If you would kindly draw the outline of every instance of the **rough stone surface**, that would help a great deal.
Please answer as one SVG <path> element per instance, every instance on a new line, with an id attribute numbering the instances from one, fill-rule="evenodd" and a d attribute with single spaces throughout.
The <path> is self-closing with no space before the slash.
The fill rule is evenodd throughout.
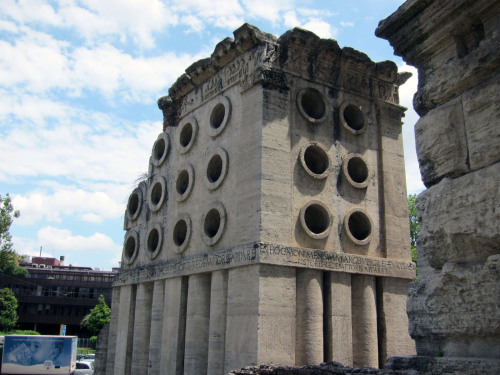
<path id="1" fill-rule="evenodd" d="M 398 88 L 409 76 L 397 73 L 397 65 L 388 61 L 375 63 L 364 54 L 301 29 L 290 30 L 278 38 L 245 24 L 216 46 L 212 55 L 191 65 L 158 103 L 164 118 L 162 130 L 153 145 L 147 177 L 131 193 L 124 219 L 125 237 L 121 270 L 115 281 L 118 313 L 110 327 L 109 347 L 114 347 L 114 368 L 108 374 L 148 373 L 219 375 L 245 365 L 272 363 L 293 366 L 335 360 L 360 366 L 378 366 L 400 347 L 415 353 L 404 316 L 406 286 L 415 276 L 415 264 L 411 262 L 401 129 L 405 108 L 399 105 Z M 387 344 L 395 332 L 400 332 L 398 346 Z"/>
<path id="2" fill-rule="evenodd" d="M 359 374 L 382 375 L 440 375 L 444 374 L 455 375 L 497 375 L 500 367 L 500 360 L 488 359 L 476 359 L 440 358 L 420 356 L 408 356 L 404 357 L 392 357 L 388 358 L 385 369 L 365 368 L 353 368 L 337 362 L 322 363 L 319 365 L 297 367 L 265 365 L 255 366 L 248 366 L 238 370 L 231 371 L 226 375 L 350 375 Z"/>
<path id="3" fill-rule="evenodd" d="M 411 368 L 423 373 L 463 373 L 471 374 L 500 373 L 500 277 L 499 273 L 500 251 L 500 112 L 499 87 L 500 55 L 500 1 L 479 0 L 441 1 L 409 0 L 391 16 L 379 24 L 376 34 L 388 39 L 405 61 L 417 67 L 419 72 L 419 87 L 414 99 L 414 107 L 422 116 L 416 126 L 416 140 L 422 176 L 428 189 L 420 194 L 417 200 L 417 208 L 421 230 L 417 245 L 419 272 L 419 280 L 411 284 L 407 308 L 411 336 L 416 340 L 417 354 L 440 357 L 422 362 L 420 357 L 396 359 L 392 362 L 400 368 Z"/>
<path id="4" fill-rule="evenodd" d="M 424 250 L 429 264 L 436 269 L 441 269 L 447 262 L 468 261 L 483 261 L 491 255 L 499 254 L 500 234 L 500 186 L 499 182 L 500 170 L 500 162 L 468 174 L 459 179 L 447 179 L 420 194 L 417 200 L 417 208 L 419 213 L 420 231 L 418 242 L 419 249 Z"/>

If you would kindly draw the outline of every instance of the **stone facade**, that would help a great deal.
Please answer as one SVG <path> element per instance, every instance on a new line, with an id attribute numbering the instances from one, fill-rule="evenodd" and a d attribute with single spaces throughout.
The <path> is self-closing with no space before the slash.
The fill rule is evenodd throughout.
<path id="1" fill-rule="evenodd" d="M 401 128 L 405 109 L 398 104 L 398 88 L 406 79 L 392 62 L 374 63 L 365 55 L 350 48 L 340 49 L 335 40 L 324 40 L 307 31 L 296 28 L 277 38 L 246 24 L 234 32 L 235 39 L 226 39 L 217 45 L 211 57 L 191 65 L 158 103 L 164 115 L 164 129 L 154 144 L 147 177 L 130 195 L 124 222 L 126 232 L 121 271 L 115 280 L 106 369 L 108 374 L 222 374 L 245 365 L 271 363 L 302 366 L 336 359 L 346 365 L 379 367 L 390 354 L 415 354 L 414 342 L 409 338 L 405 305 L 408 284 L 415 276 L 415 266 L 411 261 Z"/>
<path id="2" fill-rule="evenodd" d="M 381 23 L 376 34 L 391 41 L 396 53 L 419 70 L 419 86 L 414 98 L 414 106 L 421 116 L 415 127 L 417 150 L 422 178 L 428 189 L 419 195 L 417 205 L 421 227 L 418 248 L 419 279 L 410 288 L 408 306 L 410 333 L 415 340 L 418 355 L 442 357 L 452 364 L 455 359 L 457 364 L 484 358 L 484 373 L 500 374 L 500 125 L 500 1 L 482 0 L 438 1 L 409 0 L 395 13 Z M 446 373 L 470 373 L 457 370 Z"/>

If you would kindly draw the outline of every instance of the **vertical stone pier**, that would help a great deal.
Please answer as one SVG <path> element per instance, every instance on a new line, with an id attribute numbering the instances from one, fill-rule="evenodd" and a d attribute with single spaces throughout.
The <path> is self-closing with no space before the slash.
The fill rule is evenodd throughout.
<path id="1" fill-rule="evenodd" d="M 405 354 L 414 354 L 414 345 L 408 333 L 405 311 L 406 286 L 415 276 L 415 265 L 411 262 L 401 130 L 405 108 L 399 105 L 398 88 L 406 79 L 390 61 L 376 63 L 364 54 L 300 29 L 291 30 L 278 38 L 245 24 L 216 46 L 212 55 L 191 65 L 158 103 L 163 113 L 163 130 L 153 144 L 147 177 L 131 192 L 124 220 L 125 234 L 121 272 L 115 279 L 115 295 L 108 342 L 115 362 L 108 374 L 145 373 L 175 375 L 221 375 L 246 365 L 269 363 L 288 365 L 303 365 L 337 360 L 347 365 L 378 366 L 403 347 Z M 397 332 L 401 347 L 387 344 Z"/>
<path id="2" fill-rule="evenodd" d="M 410 333 L 415 340 L 417 352 L 428 368 L 428 373 L 473 374 L 500 374 L 500 114 L 500 1 L 478 0 L 434 1 L 409 0 L 392 15 L 381 22 L 376 32 L 378 36 L 389 40 L 395 51 L 408 63 L 418 68 L 419 76 L 418 90 L 414 97 L 414 107 L 421 117 L 414 128 L 421 174 L 427 189 L 419 195 L 417 203 L 420 225 L 420 235 L 418 241 L 418 281 L 412 284 L 409 292 L 408 309 Z M 391 366 L 414 368 L 415 358 L 391 359 Z"/>

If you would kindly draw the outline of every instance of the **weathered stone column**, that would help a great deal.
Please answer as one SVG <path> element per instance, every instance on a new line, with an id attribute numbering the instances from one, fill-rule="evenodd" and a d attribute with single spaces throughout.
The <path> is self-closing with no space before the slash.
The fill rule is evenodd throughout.
<path id="1" fill-rule="evenodd" d="M 118 329 L 116 341 L 116 348 L 114 364 L 114 374 L 119 375 L 131 375 L 131 365 L 132 349 L 134 333 L 135 308 L 136 290 L 136 285 L 126 285 L 121 287 L 119 295 L 120 297 L 118 319 Z"/>
<path id="2" fill-rule="evenodd" d="M 225 373 L 249 364 L 270 363 L 281 363 L 287 365 L 295 365 L 295 357 L 296 273 L 294 268 L 264 265 L 253 265 L 229 270 L 228 279 L 227 323 L 226 338 L 226 356 Z"/>
<path id="3" fill-rule="evenodd" d="M 110 317 L 108 343 L 106 364 L 105 368 L 106 370 L 105 374 L 114 374 L 114 365 L 116 350 L 117 343 L 118 321 L 119 307 L 120 295 L 120 291 L 121 287 L 114 287 L 113 290 L 112 296 L 111 313 Z"/>
<path id="4" fill-rule="evenodd" d="M 326 348 L 326 356 L 325 361 L 336 361 L 348 366 L 352 366 L 353 362 L 352 343 L 351 282 L 351 274 L 339 272 L 326 272 L 325 292 L 326 296 L 325 300 L 326 328 L 327 333 L 325 346 Z"/>
<path id="5" fill-rule="evenodd" d="M 373 367 L 377 368 L 379 366 L 378 357 L 377 313 L 376 304 L 376 286 L 375 277 L 360 275 L 352 275 L 352 324 L 353 330 L 352 334 L 353 346 L 353 363 L 354 367 Z"/>
<path id="6" fill-rule="evenodd" d="M 211 274 L 196 274 L 189 276 L 187 302 L 186 325 L 185 354 L 184 352 L 184 374 L 187 375 L 198 373 L 203 374 L 207 373 L 208 361 L 208 343 L 209 335 Z"/>
<path id="7" fill-rule="evenodd" d="M 228 272 L 225 270 L 213 272 L 211 280 L 211 290 L 209 336 L 208 361 L 208 367 L 207 374 L 210 375 L 224 374 L 225 345 L 226 325 L 227 291 Z"/>
<path id="8" fill-rule="evenodd" d="M 305 269 L 297 269 L 297 293 L 296 342 L 296 365 L 301 366 L 309 364 L 315 364 L 323 362 L 323 295 L 322 291 L 323 277 L 323 272 L 319 270 Z"/>
<path id="9" fill-rule="evenodd" d="M 183 277 L 176 277 L 165 280 L 165 297 L 164 302 L 163 325 L 161 352 L 161 374 L 176 375 L 182 375 L 184 372 L 183 364 L 184 352 L 186 316 L 187 286 L 187 278 Z"/>
<path id="10" fill-rule="evenodd" d="M 162 341 L 164 301 L 164 280 L 159 280 L 154 282 L 152 299 L 151 324 L 149 350 L 148 373 L 150 375 L 157 375 L 161 374 L 160 367 L 162 361 L 161 356 L 161 343 Z"/>
<path id="11" fill-rule="evenodd" d="M 415 339 L 418 356 L 429 356 L 441 372 L 457 374 L 477 372 L 495 374 L 500 373 L 500 316 L 497 311 L 500 301 L 500 187 L 500 17 L 500 2 L 487 0 L 459 0 L 451 2 L 409 0 L 379 25 L 376 34 L 389 40 L 397 55 L 401 55 L 406 62 L 418 68 L 419 84 L 414 100 L 414 107 L 421 117 L 415 126 L 417 151 L 422 179 L 428 189 L 421 193 L 417 200 L 420 228 L 418 243 L 418 281 L 411 284 L 408 302 L 408 311 L 410 334 Z M 489 358 L 487 365 L 479 366 L 477 360 L 470 357 Z"/>
<path id="12" fill-rule="evenodd" d="M 149 346 L 150 339 L 151 319 L 153 284 L 151 283 L 140 283 L 137 287 L 137 291 L 135 305 L 135 314 L 134 329 L 131 372 L 132 374 L 147 373 L 148 368 Z"/>

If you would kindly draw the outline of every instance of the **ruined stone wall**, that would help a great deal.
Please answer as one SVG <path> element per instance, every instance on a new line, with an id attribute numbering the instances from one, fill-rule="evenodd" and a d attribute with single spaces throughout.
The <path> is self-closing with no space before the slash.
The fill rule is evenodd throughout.
<path id="1" fill-rule="evenodd" d="M 422 178 L 428 189 L 419 195 L 417 202 L 420 225 L 418 252 L 419 281 L 412 284 L 409 295 L 408 308 L 411 335 L 416 341 L 418 354 L 442 357 L 468 357 L 497 359 L 488 363 L 488 373 L 500 373 L 500 339 L 500 35 L 500 2 L 488 0 L 433 1 L 409 0 L 395 13 L 379 25 L 377 35 L 389 40 L 397 53 L 419 70 L 419 86 L 414 98 L 414 107 L 421 116 L 415 127 L 417 150 Z"/>
<path id="2" fill-rule="evenodd" d="M 235 39 L 226 39 L 217 45 L 211 57 L 191 65 L 158 103 L 164 118 L 164 128 L 153 146 L 147 178 L 131 194 L 124 219 L 125 239 L 121 271 L 115 279 L 107 358 L 107 374 L 221 374 L 248 364 L 275 363 L 300 366 L 334 359 L 348 365 L 379 367 L 390 354 L 414 354 L 414 344 L 408 335 L 405 307 L 408 282 L 415 277 L 415 265 L 411 262 L 401 129 L 405 108 L 398 105 L 398 87 L 406 79 L 392 62 L 373 63 L 366 55 L 349 48 L 340 49 L 335 40 L 324 40 L 305 30 L 294 29 L 277 38 L 246 24 L 234 32 Z"/>

